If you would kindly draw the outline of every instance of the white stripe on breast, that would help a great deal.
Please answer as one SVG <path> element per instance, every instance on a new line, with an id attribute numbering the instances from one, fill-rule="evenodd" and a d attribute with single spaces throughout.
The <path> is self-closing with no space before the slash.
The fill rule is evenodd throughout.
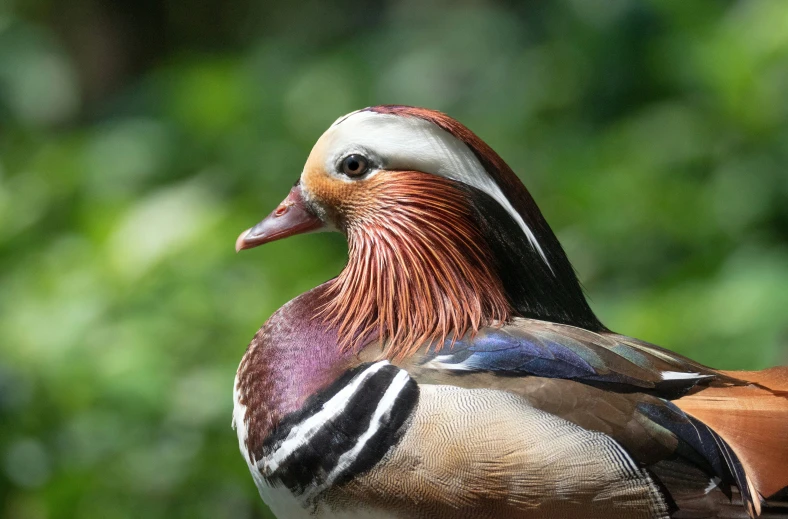
<path id="1" fill-rule="evenodd" d="M 386 413 L 392 410 L 396 399 L 400 394 L 410 379 L 407 371 L 401 370 L 396 375 L 383 395 L 370 421 L 370 426 L 364 434 L 360 436 L 355 446 L 350 450 L 344 453 L 339 459 L 336 466 L 328 476 L 324 484 L 314 489 L 310 494 L 316 495 L 323 490 L 333 484 L 337 477 L 341 475 L 344 470 L 350 466 L 372 437 L 380 428 L 382 424 L 382 420 Z"/>
<path id="2" fill-rule="evenodd" d="M 311 416 L 300 424 L 292 428 L 287 437 L 273 453 L 258 462 L 258 467 L 265 474 L 270 474 L 279 468 L 279 466 L 301 446 L 315 435 L 328 420 L 343 413 L 348 403 L 363 383 L 372 375 L 385 366 L 389 365 L 389 361 L 381 361 L 374 364 L 358 375 L 346 386 L 324 404 L 321 410 Z"/>

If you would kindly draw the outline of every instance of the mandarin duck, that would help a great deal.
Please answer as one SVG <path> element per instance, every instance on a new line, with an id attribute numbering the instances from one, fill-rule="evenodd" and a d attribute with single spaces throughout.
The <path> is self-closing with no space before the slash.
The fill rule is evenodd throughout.
<path id="1" fill-rule="evenodd" d="M 785 515 L 788 480 L 788 366 L 755 372 L 729 372 L 712 369 L 658 346 L 608 330 L 590 309 L 568 258 L 526 188 L 498 154 L 462 124 L 438 111 L 404 106 L 376 106 L 341 117 L 317 141 L 296 184 L 282 203 L 267 218 L 238 236 L 236 251 L 301 233 L 335 229 L 348 237 L 349 262 L 337 277 L 284 304 L 257 332 L 241 361 L 235 381 L 233 422 L 242 452 L 263 500 L 278 518 L 565 518 L 729 518 Z"/>

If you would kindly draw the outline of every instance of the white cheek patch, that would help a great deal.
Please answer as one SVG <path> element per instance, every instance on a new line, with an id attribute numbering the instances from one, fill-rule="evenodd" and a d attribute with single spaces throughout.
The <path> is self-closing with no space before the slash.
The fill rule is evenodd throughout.
<path id="1" fill-rule="evenodd" d="M 445 130 L 430 122 L 420 118 L 365 111 L 358 111 L 340 118 L 321 136 L 323 146 L 326 171 L 333 171 L 339 159 L 348 153 L 365 150 L 381 163 L 384 169 L 418 171 L 442 176 L 474 187 L 490 195 L 512 216 L 525 234 L 529 242 L 549 267 L 549 263 L 534 234 L 468 146 Z"/>

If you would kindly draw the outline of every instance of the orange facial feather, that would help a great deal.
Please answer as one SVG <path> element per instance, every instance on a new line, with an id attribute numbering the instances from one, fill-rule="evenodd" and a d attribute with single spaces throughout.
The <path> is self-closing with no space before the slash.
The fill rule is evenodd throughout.
<path id="1" fill-rule="evenodd" d="M 439 346 L 448 338 L 457 339 L 466 333 L 494 323 L 507 321 L 511 315 L 511 309 L 480 230 L 474 221 L 467 196 L 448 179 L 419 172 L 382 171 L 369 178 L 352 183 L 312 178 L 311 188 L 320 198 L 338 209 L 338 218 L 349 239 L 349 260 L 347 266 L 330 284 L 319 316 L 338 327 L 341 348 L 345 351 L 357 349 L 374 336 L 387 343 L 387 357 L 404 358 L 425 344 L 432 342 Z"/>

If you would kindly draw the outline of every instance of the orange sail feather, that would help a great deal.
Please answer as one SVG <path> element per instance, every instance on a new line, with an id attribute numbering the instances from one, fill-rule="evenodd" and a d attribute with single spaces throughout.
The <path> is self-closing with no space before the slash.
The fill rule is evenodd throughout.
<path id="1" fill-rule="evenodd" d="M 737 371 L 723 372 L 727 375 L 750 382 L 748 386 L 722 387 L 711 387 L 684 397 L 675 402 L 682 410 L 704 422 L 728 442 L 738 455 L 759 494 L 766 498 L 788 486 L 788 367 L 776 367 L 767 370 L 754 372 Z"/>

